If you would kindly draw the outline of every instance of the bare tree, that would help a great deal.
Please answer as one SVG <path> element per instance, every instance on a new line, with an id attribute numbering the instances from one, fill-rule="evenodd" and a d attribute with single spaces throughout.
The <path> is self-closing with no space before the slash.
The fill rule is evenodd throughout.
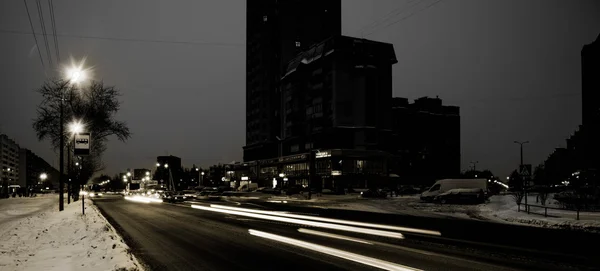
<path id="1" fill-rule="evenodd" d="M 49 140 L 55 151 L 60 150 L 60 137 L 64 136 L 64 142 L 70 142 L 71 136 L 66 126 L 64 135 L 60 135 L 60 105 L 62 96 L 64 104 L 64 126 L 74 120 L 80 120 L 85 126 L 85 131 L 91 133 L 90 155 L 81 160 L 81 168 L 77 170 L 79 184 L 85 184 L 97 172 L 103 170 L 102 155 L 106 149 L 106 144 L 110 136 L 115 136 L 123 142 L 130 138 L 131 134 L 125 122 L 115 120 L 115 115 L 119 111 L 121 103 L 118 99 L 120 92 L 112 86 L 106 86 L 101 82 L 92 81 L 89 85 L 80 88 L 72 85 L 62 79 L 53 79 L 46 82 L 36 91 L 42 95 L 42 101 L 37 108 L 37 115 L 33 122 L 33 127 L 39 140 Z M 75 185 L 74 192 L 79 191 L 79 187 Z M 79 194 L 74 193 L 75 197 Z"/>

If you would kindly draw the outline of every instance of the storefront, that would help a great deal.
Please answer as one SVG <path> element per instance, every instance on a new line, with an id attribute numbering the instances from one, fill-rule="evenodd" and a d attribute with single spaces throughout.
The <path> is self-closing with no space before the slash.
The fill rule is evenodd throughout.
<path id="1" fill-rule="evenodd" d="M 349 188 L 363 188 L 382 187 L 386 186 L 388 181 L 387 166 L 388 154 L 380 151 L 335 149 L 333 150 L 318 150 L 315 155 L 315 168 L 316 174 L 311 187 L 318 189 L 327 189 L 335 191 L 342 191 Z M 309 153 L 306 153 L 278 158 L 257 161 L 259 186 L 271 186 L 275 184 L 278 187 L 285 188 L 293 186 L 298 186 L 307 187 L 309 184 Z"/>

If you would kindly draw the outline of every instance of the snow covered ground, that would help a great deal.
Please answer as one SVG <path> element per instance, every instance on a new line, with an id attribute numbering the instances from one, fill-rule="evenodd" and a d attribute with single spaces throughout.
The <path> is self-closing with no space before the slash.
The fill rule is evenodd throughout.
<path id="1" fill-rule="evenodd" d="M 74 270 L 142 270 L 141 264 L 129 253 L 129 248 L 117 234 L 115 230 L 98 211 L 91 201 L 86 200 L 85 217 L 81 213 L 81 201 L 65 205 L 64 211 L 58 212 L 58 195 L 50 195 L 32 198 L 14 198 L 0 200 L 0 254 L 0 270 L 59 270 L 63 271 Z"/>
<path id="2" fill-rule="evenodd" d="M 488 203 L 476 205 L 437 204 L 421 202 L 418 195 L 391 197 L 384 199 L 363 199 L 355 195 L 325 195 L 311 199 L 310 201 L 295 197 L 271 196 L 268 201 L 280 201 L 289 204 L 300 203 L 304 205 L 321 208 L 341 209 L 385 213 L 389 213 L 433 217 L 451 217 L 467 219 L 473 219 L 505 223 L 525 224 L 533 226 L 590 231 L 600 233 L 600 212 L 580 212 L 580 220 L 576 220 L 576 212 L 565 210 L 558 210 L 548 209 L 548 217 L 544 217 L 544 209 L 534 207 L 530 208 L 531 213 L 527 214 L 521 205 L 521 212 L 517 212 L 517 206 L 512 195 L 493 195 Z M 541 205 L 534 194 L 528 197 L 528 204 Z M 550 197 L 545 205 L 551 207 L 559 207 L 557 203 Z"/>

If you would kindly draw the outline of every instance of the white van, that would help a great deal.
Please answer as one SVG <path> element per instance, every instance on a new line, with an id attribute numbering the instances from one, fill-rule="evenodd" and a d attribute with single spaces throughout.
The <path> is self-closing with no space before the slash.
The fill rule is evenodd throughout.
<path id="1" fill-rule="evenodd" d="M 424 201 L 432 201 L 438 195 L 452 189 L 467 188 L 480 188 L 487 192 L 487 179 L 443 179 L 438 181 L 426 191 L 421 194 L 420 199 Z"/>

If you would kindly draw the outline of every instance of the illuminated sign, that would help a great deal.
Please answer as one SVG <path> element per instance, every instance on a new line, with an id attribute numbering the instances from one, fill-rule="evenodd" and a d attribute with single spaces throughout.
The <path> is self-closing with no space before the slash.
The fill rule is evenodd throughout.
<path id="1" fill-rule="evenodd" d="M 330 151 L 326 151 L 320 152 L 322 151 L 317 151 L 317 153 L 315 155 L 316 158 L 322 158 L 331 157 L 331 153 Z"/>

